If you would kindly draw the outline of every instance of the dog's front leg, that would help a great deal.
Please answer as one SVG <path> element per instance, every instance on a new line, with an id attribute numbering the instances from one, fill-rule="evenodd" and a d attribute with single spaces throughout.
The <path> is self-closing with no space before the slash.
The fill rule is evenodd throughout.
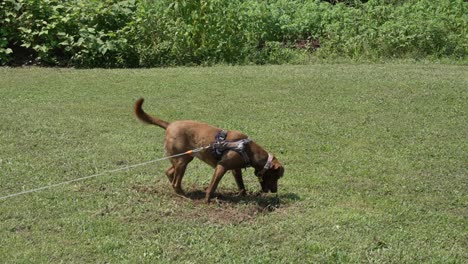
<path id="1" fill-rule="evenodd" d="M 215 169 L 215 171 L 212 179 L 210 185 L 206 191 L 206 195 L 205 200 L 206 203 L 209 203 L 211 198 L 219 183 L 221 179 L 226 172 L 226 168 L 222 165 L 220 165 L 218 164 Z"/>
<path id="2" fill-rule="evenodd" d="M 240 169 L 233 169 L 232 172 L 239 190 L 239 194 L 243 196 L 247 195 L 246 194 L 246 191 L 243 180 L 242 175 L 242 170 Z"/>

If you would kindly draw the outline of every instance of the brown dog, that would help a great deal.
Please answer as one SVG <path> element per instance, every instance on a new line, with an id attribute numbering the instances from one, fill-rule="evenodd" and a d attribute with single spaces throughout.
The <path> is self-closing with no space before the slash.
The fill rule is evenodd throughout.
<path id="1" fill-rule="evenodd" d="M 172 166 L 165 172 L 177 194 L 184 194 L 181 186 L 181 182 L 188 164 L 193 160 L 194 156 L 215 168 L 214 174 L 206 193 L 205 201 L 209 202 L 221 179 L 227 171 L 232 170 L 237 185 L 241 194 L 244 195 L 246 192 L 242 176 L 242 169 L 249 165 L 253 167 L 258 178 L 263 192 L 277 192 L 277 182 L 279 178 L 283 176 L 284 168 L 278 160 L 253 141 L 247 139 L 246 135 L 238 131 L 227 131 L 226 143 L 242 140 L 246 140 L 243 150 L 244 153 L 230 150 L 223 151 L 220 157 L 216 157 L 213 152 L 215 138 L 223 130 L 204 123 L 189 120 L 177 121 L 170 123 L 149 115 L 142 110 L 143 98 L 135 101 L 134 112 L 138 119 L 148 124 L 156 125 L 166 130 L 165 137 L 165 152 L 167 156 L 170 156 L 183 153 L 197 148 L 206 147 L 201 150 L 190 155 L 183 155 L 170 158 Z"/>

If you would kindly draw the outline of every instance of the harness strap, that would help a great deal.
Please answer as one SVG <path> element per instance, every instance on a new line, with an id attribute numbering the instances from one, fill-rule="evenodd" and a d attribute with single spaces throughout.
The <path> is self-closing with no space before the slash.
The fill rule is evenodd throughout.
<path id="1" fill-rule="evenodd" d="M 214 156 L 218 159 L 220 159 L 224 151 L 224 150 L 221 146 L 225 141 L 227 137 L 227 131 L 223 130 L 217 133 L 215 137 L 215 141 L 213 144 L 213 152 Z"/>
<path id="2" fill-rule="evenodd" d="M 246 150 L 245 152 L 246 145 L 247 145 L 252 141 L 249 139 L 242 139 L 238 141 L 229 142 L 225 142 L 225 146 L 224 146 L 226 150 L 232 150 L 236 152 L 242 156 L 244 160 L 245 164 L 245 168 L 246 167 L 250 166 L 250 160 L 248 156 Z"/>
<path id="3" fill-rule="evenodd" d="M 243 157 L 245 163 L 245 167 L 251 166 L 250 160 L 245 150 L 246 146 L 252 141 L 249 139 L 243 139 L 236 141 L 226 141 L 227 136 L 227 132 L 224 130 L 218 132 L 215 138 L 215 142 L 212 144 L 213 154 L 218 160 L 221 158 L 225 151 L 231 150 L 236 152 Z"/>

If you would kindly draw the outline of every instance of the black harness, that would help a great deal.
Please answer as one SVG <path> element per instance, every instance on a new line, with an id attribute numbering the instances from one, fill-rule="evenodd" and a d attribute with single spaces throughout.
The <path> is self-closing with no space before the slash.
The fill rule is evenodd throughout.
<path id="1" fill-rule="evenodd" d="M 250 167 L 250 160 L 248 156 L 246 150 L 246 146 L 252 141 L 249 139 L 243 139 L 235 141 L 226 141 L 227 135 L 227 131 L 223 130 L 218 132 L 215 137 L 215 141 L 212 145 L 213 154 L 217 160 L 220 160 L 224 153 L 231 150 L 236 152 L 243 157 L 245 163 L 245 167 Z"/>

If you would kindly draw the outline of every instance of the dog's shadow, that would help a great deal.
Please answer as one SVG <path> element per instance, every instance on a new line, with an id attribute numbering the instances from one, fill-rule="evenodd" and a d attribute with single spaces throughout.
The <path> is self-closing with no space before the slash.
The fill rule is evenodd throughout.
<path id="1" fill-rule="evenodd" d="M 214 196 L 211 200 L 211 205 L 218 205 L 223 208 L 239 209 L 244 206 L 248 207 L 247 211 L 250 213 L 262 212 L 272 212 L 280 208 L 284 208 L 301 200 L 301 197 L 294 193 L 267 194 L 259 192 L 248 192 L 244 195 L 240 195 L 234 191 L 221 188 Z M 152 194 L 159 193 L 164 194 L 181 199 L 180 202 L 187 200 L 199 205 L 205 204 L 205 192 L 194 187 L 186 190 L 184 195 L 175 194 L 173 191 L 166 188 L 142 186 L 133 186 L 133 189 L 138 192 L 148 193 Z"/>
<path id="2" fill-rule="evenodd" d="M 241 195 L 235 192 L 226 191 L 216 192 L 210 203 L 227 204 L 235 205 L 238 204 L 243 204 L 256 205 L 258 210 L 271 212 L 281 207 L 295 202 L 300 200 L 300 197 L 296 194 L 292 193 L 280 194 L 268 194 L 257 192 L 249 192 L 245 195 Z M 200 190 L 193 190 L 185 193 L 184 197 L 193 201 L 198 202 L 204 202 L 205 197 L 206 193 Z"/>

